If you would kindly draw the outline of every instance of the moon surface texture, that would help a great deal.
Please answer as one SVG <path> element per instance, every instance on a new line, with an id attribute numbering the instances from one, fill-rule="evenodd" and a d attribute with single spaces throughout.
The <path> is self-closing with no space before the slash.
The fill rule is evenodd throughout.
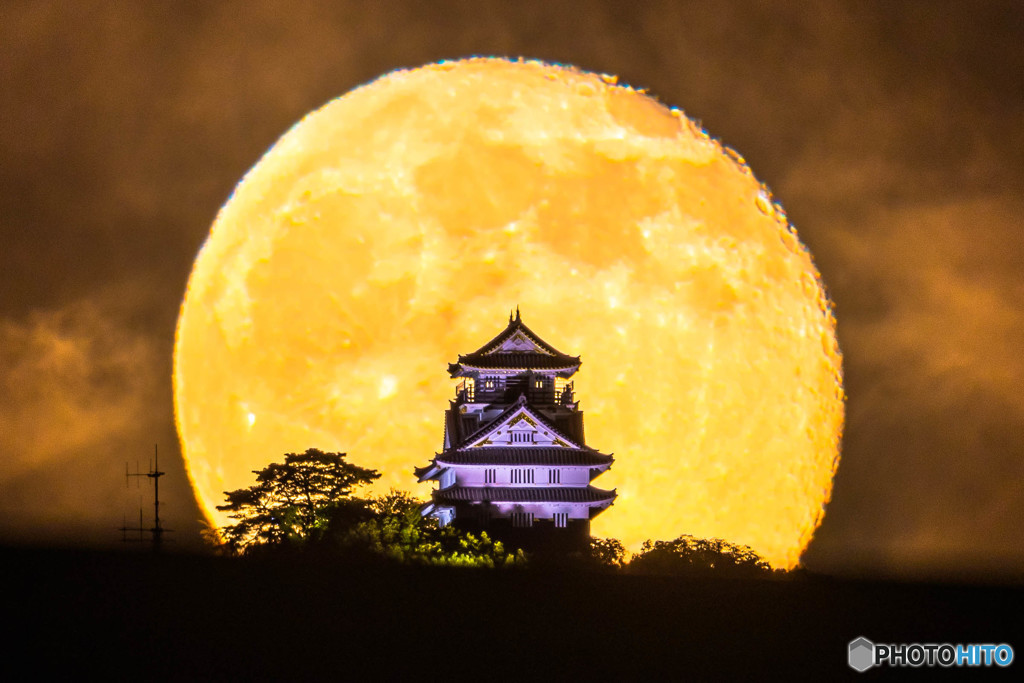
<path id="1" fill-rule="evenodd" d="M 442 448 L 443 412 L 455 391 L 446 366 L 504 329 L 510 309 L 520 306 L 524 322 L 554 347 L 584 360 L 575 382 L 589 445 L 616 456 L 601 484 L 618 490 L 616 503 L 593 522 L 593 534 L 618 538 L 635 550 L 645 538 L 670 540 L 684 533 L 749 545 L 777 567 L 793 567 L 822 518 L 838 460 L 843 418 L 841 363 L 830 306 L 814 264 L 781 210 L 741 159 L 681 113 L 609 77 L 544 63 L 477 58 L 394 72 L 328 103 L 296 124 L 249 171 L 218 215 L 192 272 L 177 328 L 174 369 L 176 418 L 189 476 L 210 522 L 224 525 L 223 492 L 252 485 L 253 471 L 311 447 L 348 453 L 350 461 L 383 471 L 376 490 L 398 487 L 428 497 L 412 472 Z"/>

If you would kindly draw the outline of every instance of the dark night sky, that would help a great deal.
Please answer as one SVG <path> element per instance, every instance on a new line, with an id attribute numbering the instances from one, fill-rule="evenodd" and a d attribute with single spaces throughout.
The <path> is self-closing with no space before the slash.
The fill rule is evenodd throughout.
<path id="1" fill-rule="evenodd" d="M 848 395 L 846 432 L 832 504 L 804 560 L 810 569 L 826 572 L 872 571 L 905 575 L 962 570 L 1024 574 L 1024 229 L 1024 10 L 1019 2 L 586 2 L 289 3 L 263 2 L 185 3 L 9 2 L 0 10 L 0 542 L 108 544 L 148 492 L 123 489 L 124 461 L 146 463 L 156 441 L 169 475 L 161 492 L 179 548 L 198 548 L 198 510 L 187 487 L 174 432 L 170 375 L 174 327 L 191 265 L 220 205 L 265 150 L 306 112 L 391 69 L 475 54 L 535 57 L 610 73 L 681 108 L 745 157 L 759 179 L 771 186 L 813 254 L 836 306 Z"/>

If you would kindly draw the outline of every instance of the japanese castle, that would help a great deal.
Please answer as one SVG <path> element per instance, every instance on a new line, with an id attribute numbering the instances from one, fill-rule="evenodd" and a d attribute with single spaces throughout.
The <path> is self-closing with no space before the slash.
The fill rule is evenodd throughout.
<path id="1" fill-rule="evenodd" d="M 422 514 L 435 516 L 442 526 L 453 524 L 468 530 L 486 530 L 492 537 L 526 548 L 572 548 L 586 543 L 590 534 L 590 520 L 612 504 L 617 493 L 593 487 L 590 482 L 609 468 L 614 458 L 585 445 L 583 416 L 568 380 L 580 369 L 580 358 L 563 354 L 541 339 L 522 322 L 518 309 L 504 330 L 475 352 L 459 356 L 457 363 L 449 364 L 451 378 L 462 378 L 446 412 L 443 448 L 427 466 L 414 470 L 420 482 L 439 482 Z"/>

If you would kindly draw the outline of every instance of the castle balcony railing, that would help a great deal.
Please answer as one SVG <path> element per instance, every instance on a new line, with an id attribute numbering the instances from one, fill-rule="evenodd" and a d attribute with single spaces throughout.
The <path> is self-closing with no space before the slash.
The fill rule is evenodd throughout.
<path id="1" fill-rule="evenodd" d="M 475 402 L 475 388 L 473 383 L 468 383 L 464 380 L 456 386 L 456 403 L 460 404 L 470 402 Z"/>
<path id="2" fill-rule="evenodd" d="M 471 383 L 463 381 L 456 386 L 456 404 L 471 403 L 509 403 L 515 401 L 520 394 L 525 394 L 530 403 L 540 405 L 566 405 L 574 402 L 575 398 L 572 383 L 554 391 L 551 387 L 538 388 L 523 386 L 498 386 L 492 389 L 480 388 Z"/>

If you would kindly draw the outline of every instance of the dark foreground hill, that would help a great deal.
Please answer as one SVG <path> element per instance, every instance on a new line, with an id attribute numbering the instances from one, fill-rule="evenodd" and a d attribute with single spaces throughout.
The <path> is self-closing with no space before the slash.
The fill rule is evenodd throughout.
<path id="1" fill-rule="evenodd" d="M 26 671 L 26 680 L 44 680 L 58 674 L 75 681 L 100 675 L 106 680 L 386 680 L 401 676 L 423 679 L 580 679 L 594 675 L 614 680 L 685 677 L 763 679 L 774 673 L 809 674 L 816 680 L 856 674 L 845 664 L 847 643 L 861 634 L 876 642 L 1005 643 L 1024 649 L 1023 589 L 1015 587 L 855 582 L 815 577 L 787 580 L 682 579 L 627 576 L 562 570 L 498 571 L 426 569 L 347 564 L 308 557 L 256 562 L 197 556 L 2 549 L 0 555 L 6 581 L 3 614 L 14 635 L 5 638 L 5 669 Z M 877 669 L 859 676 L 872 677 L 886 672 Z"/>

